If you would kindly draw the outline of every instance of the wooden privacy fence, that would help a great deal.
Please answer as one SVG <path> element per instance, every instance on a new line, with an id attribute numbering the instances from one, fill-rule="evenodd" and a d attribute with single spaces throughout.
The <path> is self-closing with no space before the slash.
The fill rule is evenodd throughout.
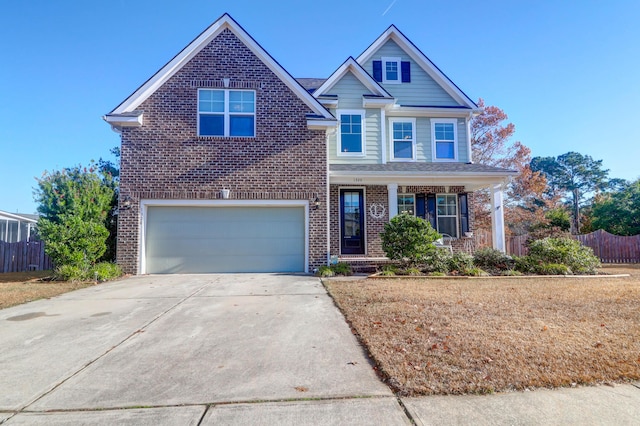
<path id="1" fill-rule="evenodd" d="M 53 265 L 50 259 L 44 252 L 44 243 L 41 241 L 24 241 L 13 243 L 9 243 L 0 241 L 0 272 L 4 273 L 11 272 L 21 272 L 31 270 L 43 270 L 52 269 Z"/>
<path id="2" fill-rule="evenodd" d="M 589 234 L 579 235 L 573 235 L 572 238 L 576 239 L 584 245 L 593 249 L 595 255 L 600 259 L 602 263 L 640 263 L 640 235 L 630 236 L 617 236 L 609 233 L 603 230 L 598 230 Z M 527 248 L 525 244 L 528 234 L 518 236 L 506 236 L 506 252 L 511 255 L 522 256 L 527 254 Z M 488 247 L 492 246 L 491 231 L 479 230 L 474 233 L 476 248 Z"/>

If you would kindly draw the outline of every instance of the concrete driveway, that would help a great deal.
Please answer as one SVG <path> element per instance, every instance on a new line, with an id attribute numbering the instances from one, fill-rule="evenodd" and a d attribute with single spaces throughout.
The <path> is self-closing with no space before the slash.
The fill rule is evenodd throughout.
<path id="1" fill-rule="evenodd" d="M 231 423 L 296 424 L 313 423 L 332 424 L 374 424 L 384 418 L 385 424 L 409 424 L 408 419 L 391 391 L 378 380 L 364 353 L 318 279 L 304 275 L 249 274 L 235 275 L 200 275 L 142 276 L 91 287 L 48 300 L 34 302 L 0 311 L 0 390 L 0 421 L 9 424 L 227 424 Z"/>

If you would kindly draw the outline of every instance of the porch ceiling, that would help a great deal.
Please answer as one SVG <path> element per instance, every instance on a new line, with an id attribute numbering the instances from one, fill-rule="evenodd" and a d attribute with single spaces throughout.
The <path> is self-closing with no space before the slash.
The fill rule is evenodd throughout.
<path id="1" fill-rule="evenodd" d="M 510 177 L 517 175 L 516 171 L 483 165 L 470 163 L 419 163 L 359 164 L 331 164 L 329 175 L 331 184 L 358 185 L 385 185 L 391 183 L 402 185 L 443 186 L 464 186 L 467 190 L 472 191 L 508 182 Z"/>

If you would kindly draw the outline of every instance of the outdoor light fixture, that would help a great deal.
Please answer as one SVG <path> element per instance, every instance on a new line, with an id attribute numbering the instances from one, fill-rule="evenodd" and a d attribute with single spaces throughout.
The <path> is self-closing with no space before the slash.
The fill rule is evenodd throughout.
<path id="1" fill-rule="evenodd" d="M 120 206 L 119 210 L 128 210 L 132 208 L 132 200 L 130 196 L 126 195 L 121 199 Z"/>
<path id="2" fill-rule="evenodd" d="M 230 195 L 230 190 L 228 189 L 222 189 L 220 192 L 223 199 L 228 199 Z"/>
<path id="3" fill-rule="evenodd" d="M 315 211 L 316 210 L 318 209 L 320 205 L 320 201 L 317 195 L 313 201 L 313 206 Z"/>

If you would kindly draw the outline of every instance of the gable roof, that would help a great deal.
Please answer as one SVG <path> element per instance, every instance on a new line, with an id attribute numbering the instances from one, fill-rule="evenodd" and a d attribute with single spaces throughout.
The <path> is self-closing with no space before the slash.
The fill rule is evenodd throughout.
<path id="1" fill-rule="evenodd" d="M 404 51 L 432 78 L 451 96 L 462 105 L 467 107 L 473 110 L 480 111 L 476 103 L 472 100 L 456 85 L 423 53 L 399 30 L 393 24 L 387 29 L 355 60 L 361 65 L 368 61 L 388 40 L 392 40 Z"/>
<path id="2" fill-rule="evenodd" d="M 394 98 L 380 84 L 373 79 L 373 77 L 362 68 L 361 64 L 356 61 L 353 57 L 349 57 L 319 88 L 313 92 L 313 96 L 317 98 L 327 92 L 345 75 L 350 72 L 374 95 L 385 98 Z"/>
<path id="3" fill-rule="evenodd" d="M 135 125 L 131 117 L 141 115 L 136 110 L 140 105 L 170 78 L 176 73 L 225 29 L 229 29 L 246 46 L 275 74 L 313 111 L 314 115 L 327 119 L 333 120 L 332 115 L 310 94 L 265 50 L 228 14 L 225 13 L 197 37 L 126 99 L 112 111 L 104 117 L 108 122 L 110 117 L 126 118 Z"/>

